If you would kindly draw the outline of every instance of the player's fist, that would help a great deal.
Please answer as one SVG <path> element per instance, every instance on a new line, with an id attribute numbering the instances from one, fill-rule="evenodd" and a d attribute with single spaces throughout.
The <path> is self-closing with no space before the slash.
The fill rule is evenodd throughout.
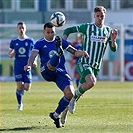
<path id="1" fill-rule="evenodd" d="M 24 65 L 24 70 L 27 71 L 31 70 L 31 66 L 27 65 L 25 67 Z"/>
<path id="2" fill-rule="evenodd" d="M 32 66 L 36 68 L 37 66 L 37 61 L 34 61 L 34 62 Z"/>
<path id="3" fill-rule="evenodd" d="M 118 30 L 116 29 L 112 30 L 111 30 L 110 34 L 111 38 L 112 41 L 116 40 L 116 38 L 118 34 Z"/>
<path id="4" fill-rule="evenodd" d="M 84 56 L 85 58 L 89 58 L 89 56 L 87 52 L 85 50 L 84 52 Z"/>

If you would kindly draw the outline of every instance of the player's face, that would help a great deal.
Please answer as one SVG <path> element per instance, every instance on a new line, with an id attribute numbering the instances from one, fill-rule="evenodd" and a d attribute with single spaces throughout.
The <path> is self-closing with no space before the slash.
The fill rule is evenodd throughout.
<path id="1" fill-rule="evenodd" d="M 24 36 L 26 31 L 26 25 L 24 24 L 20 24 L 17 26 L 17 30 L 20 36 Z"/>
<path id="2" fill-rule="evenodd" d="M 96 12 L 94 15 L 95 20 L 95 24 L 99 27 L 101 27 L 104 23 L 106 16 L 106 15 L 103 11 L 101 12 Z"/>
<path id="3" fill-rule="evenodd" d="M 50 28 L 46 27 L 44 30 L 44 34 L 45 38 L 49 41 L 52 41 L 56 32 L 55 31 L 55 27 Z"/>

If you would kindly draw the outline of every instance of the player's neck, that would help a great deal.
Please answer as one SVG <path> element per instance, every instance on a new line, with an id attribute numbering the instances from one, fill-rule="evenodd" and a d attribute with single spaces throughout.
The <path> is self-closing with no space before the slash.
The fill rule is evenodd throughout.
<path id="1" fill-rule="evenodd" d="M 23 35 L 19 35 L 20 40 L 21 39 L 25 39 L 26 37 L 26 35 L 24 33 Z"/>
<path id="2" fill-rule="evenodd" d="M 103 23 L 100 24 L 96 23 L 95 24 L 96 26 L 100 28 L 103 26 Z"/>

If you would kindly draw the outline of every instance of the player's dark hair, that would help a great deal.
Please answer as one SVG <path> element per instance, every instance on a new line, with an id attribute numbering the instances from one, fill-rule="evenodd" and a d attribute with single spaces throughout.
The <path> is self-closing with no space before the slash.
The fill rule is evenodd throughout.
<path id="1" fill-rule="evenodd" d="M 44 24 L 44 29 L 47 28 L 51 28 L 55 26 L 50 22 L 48 22 Z"/>
<path id="2" fill-rule="evenodd" d="M 17 26 L 20 25 L 25 24 L 26 26 L 25 22 L 18 22 Z"/>
<path id="3" fill-rule="evenodd" d="M 97 12 L 102 12 L 102 10 L 105 14 L 106 13 L 106 9 L 102 6 L 96 6 L 94 9 L 95 14 Z"/>

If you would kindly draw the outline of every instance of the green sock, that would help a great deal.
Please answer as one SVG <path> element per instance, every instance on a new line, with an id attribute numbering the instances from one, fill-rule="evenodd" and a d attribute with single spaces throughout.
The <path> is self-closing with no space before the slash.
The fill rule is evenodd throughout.
<path id="1" fill-rule="evenodd" d="M 82 95 L 85 91 L 80 87 L 80 89 L 79 87 L 76 91 L 75 89 L 74 98 L 76 99 Z"/>

